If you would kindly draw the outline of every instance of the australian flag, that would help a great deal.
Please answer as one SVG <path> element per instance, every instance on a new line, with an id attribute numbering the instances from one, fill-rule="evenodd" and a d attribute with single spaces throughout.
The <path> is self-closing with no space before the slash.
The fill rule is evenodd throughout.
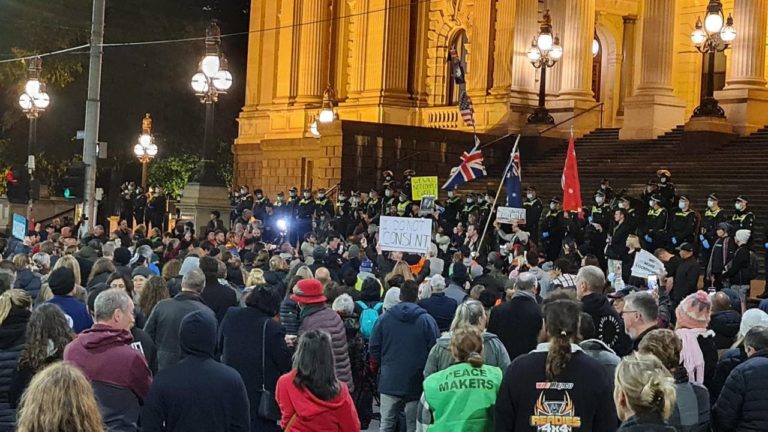
<path id="1" fill-rule="evenodd" d="M 479 148 L 479 140 L 475 138 L 476 145 L 469 153 L 464 152 L 460 159 L 461 161 L 460 165 L 451 170 L 451 174 L 447 182 L 443 185 L 442 189 L 447 190 L 453 190 L 468 182 L 488 175 L 483 164 L 483 156 L 482 152 Z"/>
<path id="2" fill-rule="evenodd" d="M 514 208 L 523 208 L 521 173 L 521 162 L 519 149 L 518 145 L 519 141 L 519 136 L 512 151 L 508 168 L 505 180 L 505 186 L 507 193 L 507 199 L 506 206 Z"/>

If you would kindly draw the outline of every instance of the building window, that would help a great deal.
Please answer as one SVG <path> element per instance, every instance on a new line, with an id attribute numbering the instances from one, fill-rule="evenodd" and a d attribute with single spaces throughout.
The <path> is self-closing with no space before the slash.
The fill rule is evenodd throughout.
<path id="1" fill-rule="evenodd" d="M 455 84 L 450 61 L 446 62 L 446 77 L 447 81 L 446 104 L 449 105 L 458 105 L 458 103 L 461 91 L 465 88 L 465 84 L 459 85 Z M 466 59 L 467 55 L 466 44 L 467 46 L 468 41 L 465 30 L 461 30 L 455 35 L 448 48 L 449 51 L 448 56 L 450 60 L 450 49 L 455 48 L 466 77 L 467 67 Z"/>
<path id="2" fill-rule="evenodd" d="M 593 61 L 592 68 L 592 89 L 596 102 L 601 102 L 601 82 L 603 51 L 601 42 L 595 33 L 595 35 L 592 44 Z"/>
<path id="3" fill-rule="evenodd" d="M 724 89 L 726 78 L 726 55 L 722 52 L 715 52 L 714 75 L 714 90 L 717 91 Z M 702 65 L 701 87 L 700 92 L 702 98 L 706 96 L 706 89 L 708 77 L 709 62 L 710 56 L 708 55 L 704 55 Z"/>

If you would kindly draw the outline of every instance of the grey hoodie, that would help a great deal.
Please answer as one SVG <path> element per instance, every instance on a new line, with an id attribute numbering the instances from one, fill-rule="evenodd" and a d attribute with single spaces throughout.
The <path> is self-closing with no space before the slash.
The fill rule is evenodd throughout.
<path id="1" fill-rule="evenodd" d="M 447 368 L 456 362 L 450 351 L 451 333 L 444 333 L 436 342 L 429 353 L 424 370 L 424 376 L 425 378 L 431 374 Z M 483 332 L 483 355 L 486 365 L 495 366 L 499 367 L 504 373 L 511 362 L 505 347 L 497 336 L 493 333 Z"/>

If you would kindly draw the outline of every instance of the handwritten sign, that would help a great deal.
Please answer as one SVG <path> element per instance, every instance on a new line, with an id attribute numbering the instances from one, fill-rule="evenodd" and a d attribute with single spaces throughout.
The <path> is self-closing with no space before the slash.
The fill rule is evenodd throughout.
<path id="1" fill-rule="evenodd" d="M 502 207 L 498 207 L 496 221 L 500 223 L 509 224 L 515 223 L 522 224 L 526 224 L 526 213 L 525 209 L 521 208 Z"/>
<path id="2" fill-rule="evenodd" d="M 438 177 L 434 176 L 430 176 L 428 177 L 413 177 L 411 181 L 412 200 L 421 200 L 423 196 L 438 196 Z"/>
<path id="3" fill-rule="evenodd" d="M 652 254 L 646 250 L 642 250 L 635 253 L 635 259 L 631 271 L 631 275 L 636 277 L 645 278 L 652 275 L 657 275 L 664 271 L 664 264 Z"/>
<path id="4" fill-rule="evenodd" d="M 27 231 L 27 219 L 23 216 L 19 214 L 14 213 L 12 220 L 12 236 L 19 240 L 23 241 L 26 235 Z"/>
<path id="5" fill-rule="evenodd" d="M 412 253 L 426 254 L 429 250 L 431 242 L 432 232 L 432 219 L 409 218 L 381 216 L 380 220 L 379 235 L 379 240 L 382 251 L 396 251 Z"/>

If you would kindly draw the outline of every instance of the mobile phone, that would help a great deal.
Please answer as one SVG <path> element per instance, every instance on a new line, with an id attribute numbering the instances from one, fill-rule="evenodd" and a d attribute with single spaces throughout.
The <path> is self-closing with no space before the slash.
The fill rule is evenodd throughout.
<path id="1" fill-rule="evenodd" d="M 649 275 L 647 279 L 647 284 L 648 290 L 652 291 L 657 290 L 659 286 L 658 281 L 658 277 L 655 275 Z"/>

